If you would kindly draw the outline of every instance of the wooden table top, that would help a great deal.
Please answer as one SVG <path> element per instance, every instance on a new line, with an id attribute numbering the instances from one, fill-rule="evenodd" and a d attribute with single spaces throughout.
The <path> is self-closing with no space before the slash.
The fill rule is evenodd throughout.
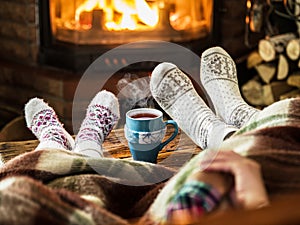
<path id="1" fill-rule="evenodd" d="M 158 164 L 170 167 L 174 169 L 178 169 L 179 168 L 193 157 L 193 156 L 201 151 L 201 149 L 193 143 L 189 137 L 183 132 L 179 130 L 177 137 L 163 148 L 161 152 L 159 153 L 157 161 Z M 103 144 L 104 152 L 104 156 L 114 158 L 127 159 L 132 160 L 129 148 L 128 149 L 127 141 L 125 138 L 123 129 L 114 129 L 109 135 L 106 139 Z M 20 141 L 0 142 L 0 151 L 4 160 L 7 161 L 12 158 L 22 153 L 34 150 L 38 144 L 38 140 L 29 140 L 27 141 Z M 169 130 L 165 138 L 169 136 L 172 129 L 167 129 Z"/>

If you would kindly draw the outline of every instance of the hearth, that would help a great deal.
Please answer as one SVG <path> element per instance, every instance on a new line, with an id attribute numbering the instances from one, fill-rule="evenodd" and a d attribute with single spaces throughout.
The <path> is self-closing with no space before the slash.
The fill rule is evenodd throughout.
<path id="1" fill-rule="evenodd" d="M 40 28 L 41 42 L 39 58 L 40 63 L 81 73 L 98 57 L 109 50 L 122 44 L 144 40 L 156 40 L 174 42 L 189 48 L 193 51 L 199 53 L 211 43 L 211 38 L 213 22 L 213 1 L 205 0 L 188 0 L 184 1 L 178 0 L 39 0 L 39 6 Z M 149 46 L 144 46 L 146 51 Z"/>
<path id="2" fill-rule="evenodd" d="M 163 26 L 157 19 L 157 27 L 161 29 L 161 26 L 167 27 L 164 31 L 156 30 L 142 21 L 138 21 L 138 29 L 132 30 L 128 28 L 109 30 L 101 23 L 103 16 L 103 11 L 99 5 L 91 11 L 87 10 L 79 16 L 82 28 L 72 29 L 67 30 L 64 26 L 58 27 L 62 24 L 61 15 L 65 19 L 69 13 L 72 19 L 76 13 L 74 6 L 78 7 L 86 2 L 82 0 L 66 0 L 62 1 L 44 0 L 0 0 L 0 40 L 1 51 L 0 56 L 0 84 L 1 90 L 0 127 L 19 115 L 23 117 L 24 104 L 32 97 L 41 97 L 54 107 L 68 131 L 72 131 L 72 113 L 73 97 L 85 69 L 100 56 L 105 56 L 107 51 L 126 44 L 141 40 L 161 40 L 178 44 L 199 55 L 208 47 L 212 45 L 221 45 L 235 58 L 242 56 L 249 50 L 244 44 L 244 21 L 240 19 L 245 17 L 245 1 L 229 0 L 212 1 L 206 0 L 188 0 L 184 1 L 174 0 L 145 0 L 143 5 L 158 13 L 166 16 L 160 21 L 168 21 Z M 136 48 L 117 54 L 110 58 L 105 58 L 104 62 L 115 67 L 125 69 L 116 73 L 110 79 L 105 81 L 103 67 L 99 68 L 100 73 L 96 81 L 103 80 L 104 88 L 118 94 L 116 87 L 118 81 L 129 74 L 132 78 L 148 76 L 158 61 L 141 60 L 153 50 L 149 45 L 140 45 Z M 168 60 L 179 54 L 171 50 L 159 48 L 154 53 Z M 109 33 L 111 37 L 105 43 L 101 38 L 97 43 L 95 38 L 86 38 L 93 32 Z M 190 12 L 190 15 L 181 17 L 185 22 L 176 23 L 175 16 L 178 11 Z M 192 75 L 199 80 L 199 68 L 196 63 L 192 66 L 196 68 Z M 135 63 L 128 65 L 128 54 L 131 59 L 136 58 L 144 63 Z M 71 11 L 63 13 L 62 4 L 66 4 Z M 121 14 L 115 9 L 115 18 L 121 18 Z M 118 1 L 106 0 L 107 6 Z M 74 21 L 67 19 L 65 23 L 74 24 Z M 133 0 L 121 1 L 132 4 Z M 125 40 L 128 36 L 135 39 Z M 197 12 L 193 11 L 194 7 L 197 7 Z M 183 61 L 190 59 L 185 56 Z M 88 103 L 90 98 L 83 100 Z M 66 37 L 73 37 L 65 41 Z M 194 22 L 185 23 L 193 20 Z"/>

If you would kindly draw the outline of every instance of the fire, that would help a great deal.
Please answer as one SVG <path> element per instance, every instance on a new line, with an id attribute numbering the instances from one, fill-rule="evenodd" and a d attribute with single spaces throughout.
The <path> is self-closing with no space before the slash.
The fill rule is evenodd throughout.
<path id="1" fill-rule="evenodd" d="M 105 7 L 104 0 L 88 0 L 79 6 L 76 10 L 75 17 L 75 21 L 79 21 L 80 19 L 80 14 L 83 12 L 90 12 L 97 8 L 102 9 Z"/>
<path id="2" fill-rule="evenodd" d="M 157 24 L 158 20 L 158 11 L 156 10 L 151 9 L 148 5 L 144 0 L 135 0 L 136 4 L 137 14 L 141 21 L 147 25 L 151 27 L 153 27 Z"/>
<path id="3" fill-rule="evenodd" d="M 155 27 L 158 22 L 158 9 L 156 5 L 151 5 L 145 0 L 113 0 L 109 1 L 103 0 L 87 0 L 77 7 L 75 14 L 75 23 L 84 28 L 89 30 L 92 26 L 92 14 L 94 10 L 99 10 L 102 12 L 101 15 L 104 20 L 103 28 L 109 30 L 131 30 L 149 28 Z M 106 2 L 110 2 L 109 4 Z"/>

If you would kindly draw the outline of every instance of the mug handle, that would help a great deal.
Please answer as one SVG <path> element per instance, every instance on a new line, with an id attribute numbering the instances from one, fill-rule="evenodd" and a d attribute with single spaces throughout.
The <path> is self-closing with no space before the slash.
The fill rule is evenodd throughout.
<path id="1" fill-rule="evenodd" d="M 178 132 L 178 127 L 177 123 L 173 120 L 167 120 L 165 123 L 166 127 L 169 124 L 173 126 L 175 130 L 174 131 L 172 135 L 165 141 L 160 144 L 160 150 L 165 146 L 177 136 Z"/>

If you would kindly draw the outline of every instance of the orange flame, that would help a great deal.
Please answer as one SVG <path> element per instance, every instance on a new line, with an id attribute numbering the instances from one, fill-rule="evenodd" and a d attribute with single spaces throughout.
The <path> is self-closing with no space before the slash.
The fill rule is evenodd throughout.
<path id="1" fill-rule="evenodd" d="M 83 12 L 90 12 L 97 8 L 102 9 L 105 7 L 105 0 L 88 0 L 82 4 L 76 9 L 75 16 L 75 21 L 79 21 L 80 19 L 80 14 Z"/>
<path id="2" fill-rule="evenodd" d="M 112 30 L 133 30 L 138 29 L 142 27 L 155 27 L 158 22 L 158 11 L 157 6 L 150 6 L 146 0 L 115 0 L 109 5 L 107 5 L 105 0 L 87 0 L 77 8 L 75 14 L 75 19 L 76 23 L 80 24 L 80 18 L 83 12 L 91 12 L 96 9 L 103 10 L 105 18 L 105 29 Z"/>

